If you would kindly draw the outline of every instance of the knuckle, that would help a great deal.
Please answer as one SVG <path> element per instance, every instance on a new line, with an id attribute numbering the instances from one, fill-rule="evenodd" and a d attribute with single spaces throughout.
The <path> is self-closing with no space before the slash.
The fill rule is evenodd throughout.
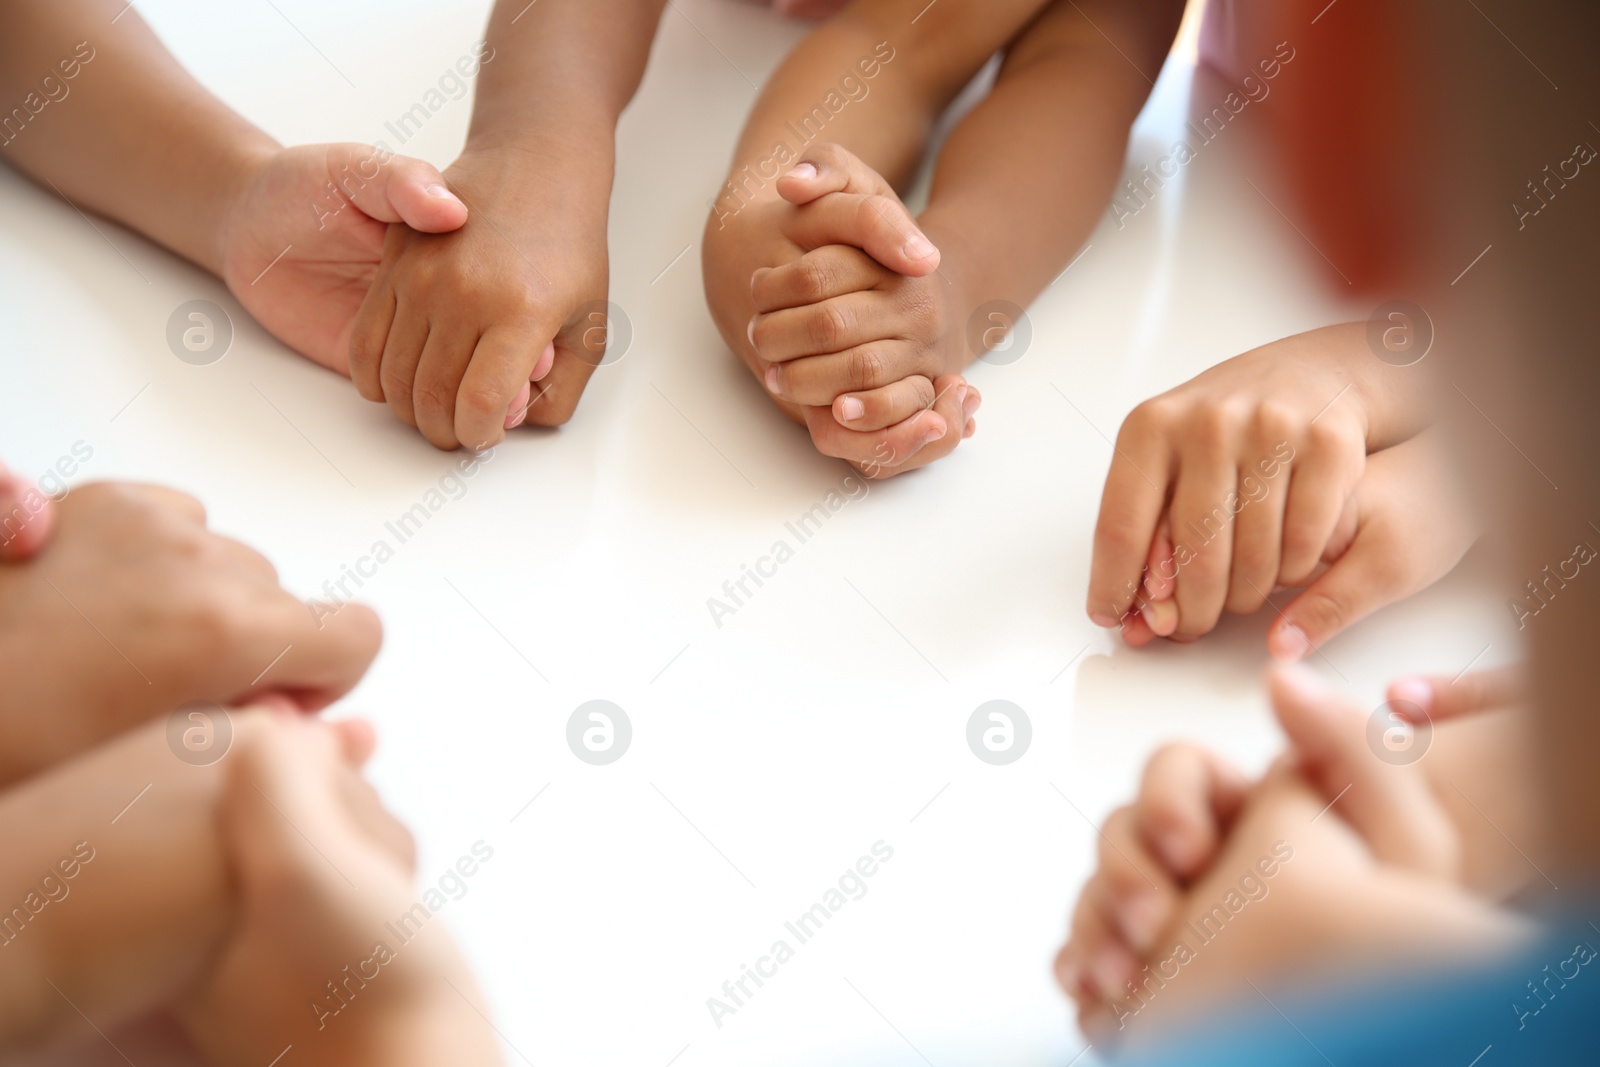
<path id="1" fill-rule="evenodd" d="M 427 414 L 434 415 L 448 413 L 453 414 L 455 398 L 453 391 L 444 383 L 428 382 L 417 387 L 413 396 L 414 405 L 419 414 Z"/>
<path id="2" fill-rule="evenodd" d="M 384 398 L 394 403 L 409 407 L 411 398 L 412 382 L 410 378 L 389 367 L 385 367 L 380 374 L 380 385 L 383 391 Z"/>
<path id="3" fill-rule="evenodd" d="M 835 271 L 823 258 L 808 258 L 797 263 L 794 279 L 795 292 L 801 299 L 812 302 L 822 299 L 829 290 Z"/>
<path id="4" fill-rule="evenodd" d="M 853 350 L 847 364 L 848 374 L 852 390 L 866 390 L 875 388 L 881 384 L 886 370 L 886 361 L 882 352 L 876 346 L 862 346 Z"/>
<path id="5" fill-rule="evenodd" d="M 1258 439 L 1263 443 L 1269 445 L 1278 441 L 1291 440 L 1298 436 L 1296 416 L 1288 407 L 1276 400 L 1267 400 L 1257 406 L 1253 420 Z"/>
<path id="6" fill-rule="evenodd" d="M 508 401 L 499 390 L 486 386 L 462 387 L 457 396 L 456 401 L 458 411 L 469 419 L 480 419 L 504 414 Z"/>
<path id="7" fill-rule="evenodd" d="M 1119 433 L 1119 443 L 1126 446 L 1149 438 L 1163 436 L 1175 426 L 1180 417 L 1176 404 L 1167 395 L 1147 400 L 1137 405 L 1126 417 Z"/>
<path id="8" fill-rule="evenodd" d="M 834 351 L 842 344 L 849 327 L 848 314 L 840 307 L 834 304 L 822 304 L 817 306 L 808 318 L 808 333 L 810 341 L 822 351 Z"/>
<path id="9" fill-rule="evenodd" d="M 841 145 L 832 141 L 818 143 L 812 147 L 808 154 L 814 161 L 824 163 L 841 164 L 851 158 L 850 153 Z"/>

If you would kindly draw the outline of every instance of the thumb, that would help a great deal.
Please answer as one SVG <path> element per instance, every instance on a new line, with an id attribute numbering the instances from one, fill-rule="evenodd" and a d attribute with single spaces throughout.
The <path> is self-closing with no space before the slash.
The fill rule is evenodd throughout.
<path id="1" fill-rule="evenodd" d="M 348 196 L 360 211 L 372 218 L 385 223 L 401 222 L 422 233 L 443 233 L 459 229 L 467 220 L 468 210 L 463 201 L 449 188 L 443 174 L 430 164 L 414 158 L 393 154 L 379 148 L 357 144 L 331 145 L 328 151 L 329 178 L 343 195 Z"/>
<path id="2" fill-rule="evenodd" d="M 25 560 L 35 555 L 49 539 L 54 523 L 54 509 L 50 500 L 29 480 L 13 473 L 0 463 L 0 562 Z"/>
<path id="3" fill-rule="evenodd" d="M 1300 660 L 1346 628 L 1397 598 L 1390 576 L 1392 569 L 1382 547 L 1356 533 L 1349 539 L 1337 532 L 1324 557 L 1335 560 L 1283 610 L 1268 632 L 1268 649 L 1273 658 L 1287 663 Z"/>
<path id="4" fill-rule="evenodd" d="M 1431 726 L 1424 724 L 1413 729 L 1384 705 L 1370 715 L 1333 692 L 1304 666 L 1278 666 L 1268 676 L 1272 703 L 1305 777 L 1316 786 L 1336 812 L 1365 840 L 1379 860 L 1422 873 L 1445 877 L 1457 876 L 1461 861 L 1459 842 L 1451 821 L 1433 792 L 1427 775 L 1414 765 L 1425 754 L 1431 738 Z"/>
<path id="5" fill-rule="evenodd" d="M 825 143 L 816 146 L 788 171 L 779 177 L 776 187 L 783 199 L 797 206 L 805 205 L 829 193 L 842 192 L 871 196 L 895 196 L 894 190 L 882 176 L 841 145 Z"/>

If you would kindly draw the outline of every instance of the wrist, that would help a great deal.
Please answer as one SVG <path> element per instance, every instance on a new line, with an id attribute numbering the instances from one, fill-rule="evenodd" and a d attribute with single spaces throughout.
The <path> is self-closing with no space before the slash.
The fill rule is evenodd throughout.
<path id="1" fill-rule="evenodd" d="M 263 134 L 258 137 L 242 139 L 215 163 L 215 206 L 211 214 L 213 221 L 207 227 L 208 240 L 201 244 L 198 254 L 190 253 L 202 267 L 221 277 L 227 258 L 228 248 L 233 240 L 239 211 L 247 201 L 257 178 L 263 169 L 283 148 L 278 143 Z"/>
<path id="2" fill-rule="evenodd" d="M 574 146 L 559 139 L 537 137 L 518 141 L 470 144 L 444 172 L 452 187 L 459 185 L 470 211 L 477 211 L 487 202 L 497 225 L 514 229 L 529 226 L 546 228 L 553 223 L 568 223 L 604 233 L 608 218 L 614 174 L 614 154 L 608 145 L 602 150 L 593 145 Z M 493 211 L 493 204 L 506 204 L 505 210 Z"/>

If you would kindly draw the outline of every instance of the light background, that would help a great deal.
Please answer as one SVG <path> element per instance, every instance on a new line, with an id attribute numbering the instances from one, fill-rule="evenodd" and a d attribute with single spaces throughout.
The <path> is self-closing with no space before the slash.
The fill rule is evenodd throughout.
<path id="1" fill-rule="evenodd" d="M 985 399 L 978 436 L 931 470 L 878 485 L 838 514 L 743 608 L 716 628 L 705 603 L 849 473 L 815 454 L 723 347 L 704 308 L 698 266 L 700 229 L 756 86 L 805 28 L 731 0 L 673 0 L 640 95 L 622 121 L 611 236 L 613 292 L 635 329 L 627 355 L 597 373 L 573 423 L 559 432 L 521 431 L 360 593 L 384 615 L 388 641 L 371 675 L 335 713 L 371 717 L 382 738 L 371 776 L 419 839 L 425 887 L 480 838 L 496 853 L 443 915 L 475 963 L 512 1062 L 699 1066 L 809 1063 L 1065 1065 L 1084 1048 L 1048 971 L 1071 903 L 1093 857 L 1094 822 L 1130 794 L 1144 759 L 1165 738 L 1197 738 L 1259 767 L 1279 744 L 1258 685 L 1269 613 L 1228 622 L 1199 645 L 1129 651 L 1082 615 L 1093 521 L 1114 432 L 1131 406 L 1223 358 L 1291 333 L 1370 312 L 1325 290 L 1316 251 L 1251 186 L 1250 109 L 1122 229 L 1107 217 L 1078 261 L 1031 307 L 1032 347 L 1014 364 L 972 368 Z M 6 325 L 0 447 L 14 467 L 37 474 L 82 440 L 95 451 L 79 478 L 160 480 L 201 496 L 216 527 L 267 552 L 290 588 L 309 598 L 359 556 L 454 463 L 342 381 L 289 353 L 248 320 L 220 283 L 115 225 L 88 222 L 53 194 L 0 170 L 0 296 Z M 138 8 L 208 87 L 284 142 L 376 139 L 480 38 L 487 2 L 156 1 Z M 1457 671 L 1510 658 L 1509 615 L 1468 568 L 1326 645 L 1312 666 L 1376 706 L 1384 681 L 1401 670 Z M 828 927 L 719 1030 L 704 1005 L 880 839 L 895 855 Z M 1192 92 L 1209 108 L 1227 89 L 1195 77 L 1189 48 L 1170 62 L 1136 132 L 1129 169 L 1167 154 Z M 229 308 L 237 332 L 231 353 L 210 368 L 178 362 L 163 340 L 169 314 L 195 297 Z M 568 715 L 596 697 L 618 702 L 632 719 L 633 747 L 610 767 L 581 764 L 564 743 Z M 967 716 L 997 697 L 1027 709 L 1033 747 L 1010 767 L 985 766 L 965 746 Z M 471 101 L 447 105 L 403 150 L 446 165 L 463 139 Z"/>

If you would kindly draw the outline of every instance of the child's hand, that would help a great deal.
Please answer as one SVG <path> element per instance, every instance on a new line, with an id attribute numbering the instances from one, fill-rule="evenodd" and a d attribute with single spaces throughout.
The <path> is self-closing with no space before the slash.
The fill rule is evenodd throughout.
<path id="1" fill-rule="evenodd" d="M 1364 965 L 1397 952 L 1403 959 L 1423 952 L 1486 951 L 1520 936 L 1522 928 L 1461 888 L 1463 833 L 1443 806 L 1440 786 L 1422 766 L 1380 761 L 1369 747 L 1366 710 L 1332 696 L 1298 670 L 1279 669 L 1271 679 L 1272 699 L 1292 747 L 1260 784 L 1247 788 L 1236 772 L 1214 757 L 1186 747 L 1165 749 L 1149 766 L 1138 803 L 1106 821 L 1099 869 L 1087 883 L 1074 914 L 1071 938 L 1055 961 L 1058 980 L 1080 1008 L 1080 1024 L 1096 1043 L 1139 1038 L 1218 999 L 1249 992 L 1245 982 L 1269 983 L 1307 957 Z M 1185 942 L 1190 954 L 1179 957 L 1173 947 Z"/>
<path id="2" fill-rule="evenodd" d="M 949 276 L 938 270 L 939 257 L 884 179 L 838 145 L 820 145 L 776 183 L 779 194 L 799 208 L 793 226 L 801 231 L 822 225 L 842 243 L 808 251 L 795 262 L 757 274 L 751 289 L 756 311 L 747 330 L 757 356 L 767 366 L 763 382 L 775 398 L 803 406 L 829 406 L 840 425 L 863 429 L 889 418 L 903 418 L 927 402 L 915 384 L 959 372 L 970 359 L 959 308 L 964 307 Z"/>
<path id="3" fill-rule="evenodd" d="M 1163 514 L 1176 556 L 1177 635 L 1195 637 L 1212 630 L 1223 610 L 1247 614 L 1260 607 L 1274 587 L 1302 584 L 1314 569 L 1361 475 L 1368 448 L 1367 402 L 1345 366 L 1357 348 L 1368 361 L 1362 325 L 1318 330 L 1270 344 L 1224 362 L 1132 411 L 1119 433 L 1097 523 L 1087 609 L 1097 625 L 1116 627 L 1130 608 Z"/>
<path id="4" fill-rule="evenodd" d="M 351 723 L 330 724 L 289 715 L 261 724 L 231 753 L 218 822 L 236 885 L 238 917 L 213 966 L 177 1007 L 184 1029 L 209 1061 L 221 1065 L 269 1063 L 291 1045 L 297 1062 L 346 1065 L 499 1064 L 493 1032 L 466 997 L 477 992 L 440 920 L 431 917 L 413 887 L 415 852 L 411 836 L 388 812 L 358 772 L 373 748 L 370 728 Z"/>
<path id="5" fill-rule="evenodd" d="M 395 414 L 441 449 L 489 447 L 503 439 L 505 430 L 523 423 L 558 426 L 572 417 L 585 386 L 605 355 L 609 324 L 605 313 L 609 275 L 606 235 L 606 192 L 586 188 L 575 192 L 555 182 L 529 182 L 533 161 L 515 154 L 479 153 L 461 157 L 446 174 L 475 215 L 458 233 L 437 235 L 397 226 L 390 229 L 378 275 L 357 320 L 350 347 L 350 374 L 364 398 L 387 403 Z"/>
<path id="6" fill-rule="evenodd" d="M 54 505 L 31 481 L 11 471 L 0 461 L 0 563 L 25 560 L 35 555 L 48 540 L 54 524 Z"/>
<path id="7" fill-rule="evenodd" d="M 1451 571 L 1478 538 L 1479 521 L 1457 476 L 1450 452 L 1441 431 L 1431 430 L 1369 457 L 1362 480 L 1323 551 L 1309 585 L 1283 609 L 1269 631 L 1268 646 L 1275 659 L 1296 661 L 1372 612 L 1424 589 Z"/>
<path id="8" fill-rule="evenodd" d="M 321 365 L 347 376 L 349 343 L 357 312 L 366 298 L 382 256 L 387 223 L 402 223 L 421 231 L 437 233 L 460 228 L 468 210 L 445 186 L 443 176 L 429 164 L 356 143 L 281 148 L 264 157 L 237 197 L 221 240 L 222 277 L 243 306 L 282 342 Z"/>
<path id="9" fill-rule="evenodd" d="M 231 704 L 274 692 L 290 695 L 308 709 L 322 708 L 353 688 L 374 658 L 381 640 L 381 627 L 370 609 L 351 603 L 317 617 L 312 608 L 282 588 L 271 564 L 248 547 L 207 530 L 202 505 L 182 493 L 158 487 L 98 484 L 77 488 L 57 506 L 57 527 L 49 543 L 29 562 L 0 564 L 0 673 L 8 680 L 0 696 L 0 720 L 8 740 L 0 749 L 0 783 L 22 777 L 191 700 Z"/>
<path id="10" fill-rule="evenodd" d="M 842 297 L 937 270 L 938 254 L 896 197 L 881 181 L 868 185 L 867 172 L 836 146 L 819 146 L 809 158 L 818 159 L 816 180 L 790 175 L 778 183 L 781 191 L 807 202 L 798 208 L 774 196 L 751 203 L 732 216 L 712 218 L 705 238 L 705 270 L 708 301 L 726 340 L 763 383 L 774 364 L 758 350 L 757 318 L 766 320 L 775 345 L 786 320 L 799 318 L 807 305 Z M 801 402 L 768 390 L 780 409 L 808 427 L 818 451 L 847 460 L 870 476 L 881 477 L 918 467 L 951 451 L 973 428 L 972 414 L 980 401 L 977 392 L 956 376 L 926 361 L 923 372 L 903 365 L 908 348 L 891 337 L 877 346 L 899 361 L 891 371 L 869 347 L 836 354 L 837 370 L 858 373 L 855 399 L 862 409 L 835 400 L 850 387 L 808 390 L 804 396 L 818 403 Z"/>

